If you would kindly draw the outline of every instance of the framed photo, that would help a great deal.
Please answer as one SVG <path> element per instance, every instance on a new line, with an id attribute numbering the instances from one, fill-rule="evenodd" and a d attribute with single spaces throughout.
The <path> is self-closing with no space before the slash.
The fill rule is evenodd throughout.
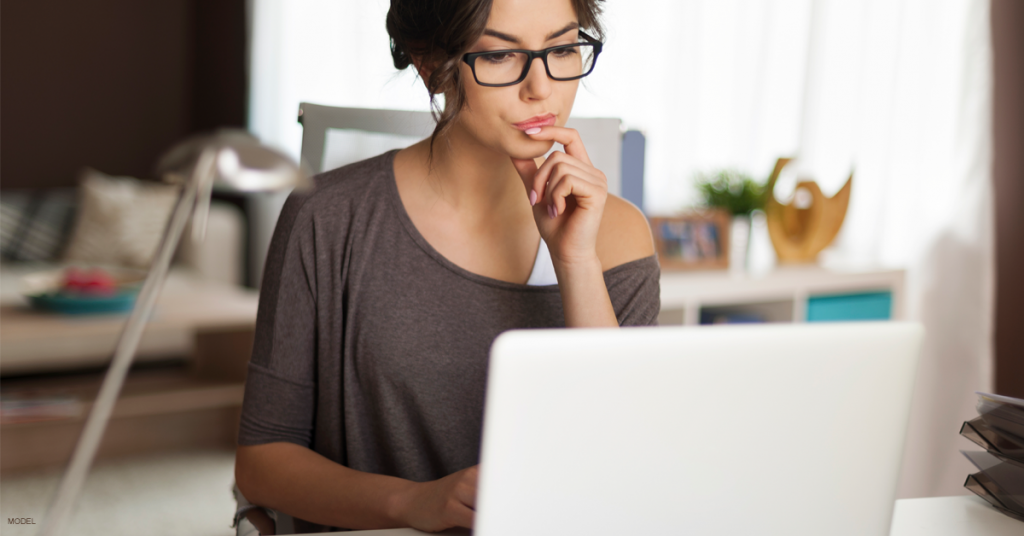
<path id="1" fill-rule="evenodd" d="M 728 269 L 729 235 L 731 220 L 729 213 L 725 211 L 712 209 L 692 212 L 672 217 L 655 217 L 650 220 L 660 264 L 663 270 L 695 270 Z"/>

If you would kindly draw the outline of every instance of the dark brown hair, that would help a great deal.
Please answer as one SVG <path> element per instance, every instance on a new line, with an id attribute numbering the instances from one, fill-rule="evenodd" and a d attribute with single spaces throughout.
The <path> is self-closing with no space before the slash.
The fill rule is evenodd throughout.
<path id="1" fill-rule="evenodd" d="M 435 140 L 448 129 L 465 104 L 465 91 L 459 76 L 459 65 L 461 58 L 483 34 L 493 0 L 392 0 L 386 20 L 386 26 L 391 42 L 391 51 L 395 68 L 402 70 L 419 62 L 430 74 L 427 83 L 432 113 L 437 123 L 431 137 L 431 155 Z M 603 40 L 604 33 L 599 18 L 601 11 L 600 0 L 570 0 L 576 13 L 580 27 L 598 40 Z M 445 105 L 442 110 L 435 99 L 436 94 L 445 94 Z"/>

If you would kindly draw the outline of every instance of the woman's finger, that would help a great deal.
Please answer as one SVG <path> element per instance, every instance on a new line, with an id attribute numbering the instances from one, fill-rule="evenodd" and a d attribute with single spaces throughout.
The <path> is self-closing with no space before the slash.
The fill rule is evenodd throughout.
<path id="1" fill-rule="evenodd" d="M 552 193 L 555 187 L 563 176 L 570 175 L 586 181 L 594 183 L 596 185 L 600 183 L 586 170 L 574 165 L 564 162 L 560 162 L 552 166 L 549 176 L 551 178 L 547 181 L 542 198 L 546 203 L 552 202 Z"/>
<path id="2" fill-rule="evenodd" d="M 452 504 L 449 510 L 449 522 L 459 527 L 469 528 L 473 528 L 475 513 L 472 509 L 463 504 Z"/>
<path id="3" fill-rule="evenodd" d="M 455 494 L 456 498 L 469 508 L 475 509 L 478 480 L 478 469 L 476 465 L 464 471 L 459 483 L 456 487 Z"/>
<path id="4" fill-rule="evenodd" d="M 556 151 L 551 154 L 538 168 L 534 176 L 533 181 L 534 188 L 540 197 L 544 199 L 545 185 L 551 182 L 551 179 L 555 176 L 554 171 L 556 167 L 565 164 L 574 165 L 586 178 L 590 178 L 595 182 L 608 182 L 604 175 L 597 169 L 585 163 L 577 158 L 562 152 Z"/>
<path id="5" fill-rule="evenodd" d="M 579 159 L 587 165 L 592 166 L 590 159 L 580 137 L 578 132 L 574 129 L 555 126 L 547 126 L 543 127 L 537 127 L 541 130 L 533 129 L 526 131 L 527 135 L 536 140 L 555 141 L 563 145 L 566 153 Z"/>
<path id="6" fill-rule="evenodd" d="M 571 194 L 575 199 L 577 206 L 585 209 L 591 207 L 593 201 L 605 190 L 594 184 L 573 175 L 564 175 L 557 181 L 552 190 L 551 197 L 550 210 L 549 214 L 554 218 L 563 213 L 567 206 L 567 199 Z"/>
<path id="7" fill-rule="evenodd" d="M 476 495 L 476 489 L 463 489 L 456 490 L 455 496 L 462 504 L 471 509 L 475 509 Z"/>
<path id="8" fill-rule="evenodd" d="M 533 159 L 521 159 L 511 158 L 513 165 L 519 174 L 525 186 L 527 195 L 530 199 L 531 205 L 534 205 L 538 199 L 540 189 L 536 188 L 534 179 L 538 171 L 537 165 Z"/>
<path id="9" fill-rule="evenodd" d="M 543 181 L 538 188 L 537 183 L 537 177 L 538 169 L 545 161 L 543 157 L 538 157 L 533 159 L 521 159 L 511 158 L 513 165 L 519 174 L 525 186 L 527 195 L 530 201 L 531 205 L 535 205 L 542 195 L 543 189 Z"/>

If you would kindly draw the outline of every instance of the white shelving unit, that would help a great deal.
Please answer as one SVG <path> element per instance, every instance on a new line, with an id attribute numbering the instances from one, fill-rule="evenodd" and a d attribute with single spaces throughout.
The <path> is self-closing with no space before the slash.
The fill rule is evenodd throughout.
<path id="1" fill-rule="evenodd" d="M 827 269 L 816 266 L 803 267 L 782 267 L 761 277 L 737 276 L 725 271 L 717 272 L 663 272 L 661 278 L 661 314 L 659 318 L 661 325 L 699 325 L 702 310 L 716 314 L 740 313 L 754 314 L 769 322 L 802 322 L 806 320 L 808 300 L 814 297 L 877 292 L 889 292 L 892 302 L 890 320 L 905 320 L 905 272 L 901 270 L 873 271 L 843 271 Z"/>

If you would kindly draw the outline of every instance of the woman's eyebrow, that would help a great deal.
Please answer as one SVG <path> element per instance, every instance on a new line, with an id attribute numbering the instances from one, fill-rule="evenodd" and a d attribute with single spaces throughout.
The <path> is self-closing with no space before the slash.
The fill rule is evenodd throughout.
<path id="1" fill-rule="evenodd" d="M 483 31 L 483 34 L 491 36 L 513 43 L 519 44 L 522 42 L 518 37 L 488 28 Z M 546 38 L 546 40 L 552 40 L 574 29 L 578 29 L 579 25 L 578 22 L 570 22 L 564 27 L 549 34 Z"/>

